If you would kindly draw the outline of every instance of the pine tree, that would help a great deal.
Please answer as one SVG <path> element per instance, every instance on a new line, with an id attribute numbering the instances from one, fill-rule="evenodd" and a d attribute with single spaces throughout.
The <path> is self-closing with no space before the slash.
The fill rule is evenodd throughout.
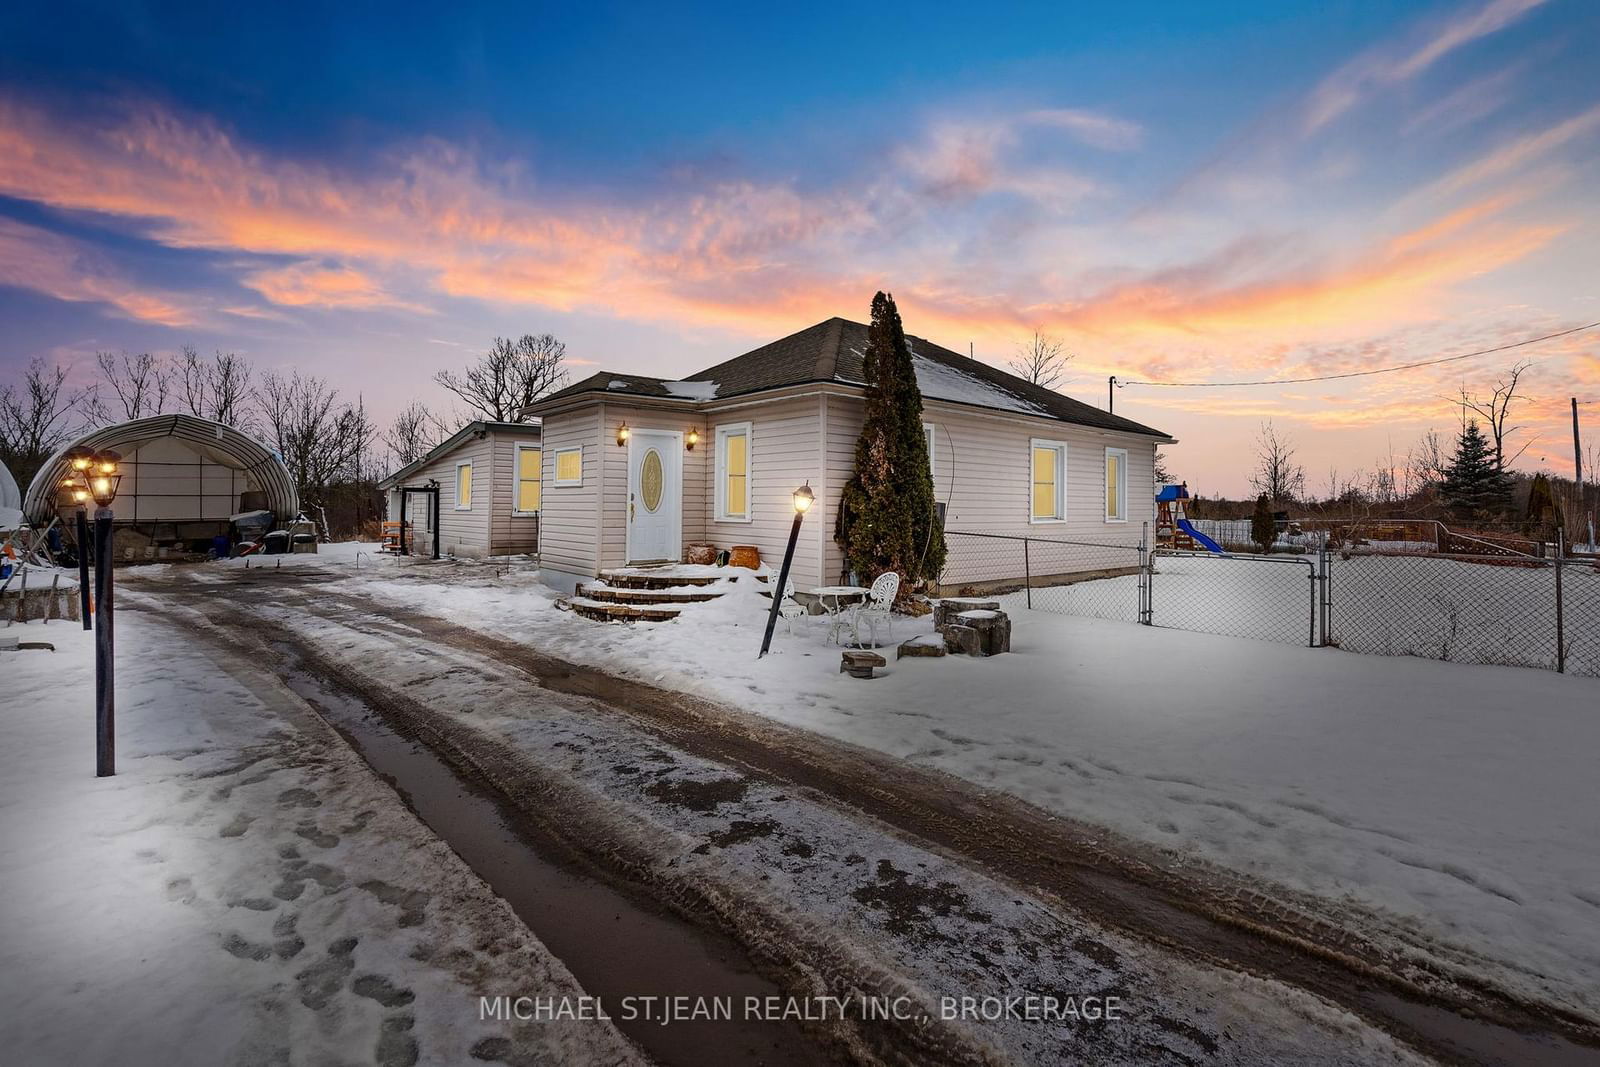
<path id="1" fill-rule="evenodd" d="M 1268 495 L 1262 492 L 1257 498 L 1251 520 L 1251 540 L 1265 553 L 1270 553 L 1277 538 L 1276 524 Z"/>
<path id="2" fill-rule="evenodd" d="M 1510 506 L 1510 487 L 1508 479 L 1497 467 L 1492 444 L 1482 433 L 1475 420 L 1470 420 L 1464 428 L 1458 438 L 1455 452 L 1445 473 L 1440 492 L 1451 512 L 1459 518 L 1491 518 L 1504 512 Z"/>
<path id="3" fill-rule="evenodd" d="M 893 297 L 879 291 L 874 298 L 865 362 L 866 391 L 864 424 L 857 442 L 855 471 L 842 492 L 835 537 L 844 552 L 846 563 L 864 581 L 891 570 L 900 574 L 902 599 L 923 581 L 936 577 L 944 567 L 945 541 L 935 513 L 935 496 L 922 421 L 922 400 L 910 351 Z"/>

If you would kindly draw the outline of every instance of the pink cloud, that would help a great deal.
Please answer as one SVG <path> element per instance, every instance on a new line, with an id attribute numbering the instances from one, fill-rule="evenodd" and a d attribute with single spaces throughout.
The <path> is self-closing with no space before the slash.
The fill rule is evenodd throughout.
<path id="1" fill-rule="evenodd" d="M 54 233 L 5 218 L 0 218 L 0 284 L 36 291 L 63 301 L 104 303 L 126 318 L 168 326 L 187 326 L 197 321 L 194 315 L 177 297 L 143 289 L 125 278 L 94 252 Z"/>

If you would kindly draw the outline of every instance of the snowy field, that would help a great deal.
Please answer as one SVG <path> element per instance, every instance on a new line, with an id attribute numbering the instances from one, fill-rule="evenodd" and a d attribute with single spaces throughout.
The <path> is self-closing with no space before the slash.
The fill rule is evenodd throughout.
<path id="1" fill-rule="evenodd" d="M 631 1046 L 606 1024 L 520 1025 L 478 1021 L 475 996 L 484 989 L 578 991 L 573 979 L 455 854 L 437 840 L 331 730 L 264 671 L 220 659 L 188 636 L 122 609 L 118 629 L 118 775 L 94 777 L 92 636 L 73 624 L 28 624 L 9 631 L 58 650 L 0 653 L 0 876 L 5 932 L 0 944 L 0 1043 L 6 1063 L 24 1064 L 115 1063 L 213 1064 L 470 1062 L 472 1054 L 513 1038 L 545 1061 L 638 1062 Z"/>
<path id="2" fill-rule="evenodd" d="M 1491 977 L 1514 990 L 1600 1016 L 1600 824 L 1593 819 L 1593 753 L 1600 749 L 1599 682 L 1547 672 L 1368 656 L 1016 609 L 1012 656 L 893 661 L 882 678 L 867 683 L 838 674 L 838 654 L 815 619 L 777 637 L 772 656 L 756 660 L 768 602 L 749 588 L 687 611 L 677 622 L 629 627 L 594 623 L 554 610 L 554 596 L 528 567 L 364 559 L 360 572 L 348 558 L 323 562 L 356 580 L 351 589 L 534 645 L 542 650 L 711 698 L 955 774 L 1120 833 L 1312 894 L 1380 940 L 1430 953 L 1446 967 Z M 927 618 L 895 623 L 896 640 L 930 629 Z"/>

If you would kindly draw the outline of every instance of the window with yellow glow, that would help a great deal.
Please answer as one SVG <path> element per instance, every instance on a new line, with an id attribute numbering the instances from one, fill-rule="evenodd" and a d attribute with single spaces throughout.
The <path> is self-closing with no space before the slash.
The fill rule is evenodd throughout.
<path id="1" fill-rule="evenodd" d="M 1031 520 L 1035 522 L 1059 521 L 1064 519 L 1063 487 L 1065 470 L 1065 445 L 1053 442 L 1034 441 L 1032 446 L 1031 481 L 1032 490 Z"/>
<path id="2" fill-rule="evenodd" d="M 456 464 L 456 495 L 455 510 L 470 510 L 472 505 L 472 478 L 473 466 L 471 462 L 464 462 Z"/>
<path id="3" fill-rule="evenodd" d="M 555 455 L 555 484 L 559 486 L 564 485 L 580 485 L 582 481 L 582 451 L 578 448 L 559 450 Z"/>
<path id="4" fill-rule="evenodd" d="M 718 521 L 750 521 L 750 423 L 718 427 L 716 431 L 717 450 L 716 463 L 716 517 Z"/>
<path id="5" fill-rule="evenodd" d="M 1106 501 L 1105 519 L 1109 522 L 1123 522 L 1127 520 L 1126 509 L 1126 477 L 1127 453 L 1125 449 L 1107 448 L 1105 454 L 1105 479 Z"/>
<path id="6" fill-rule="evenodd" d="M 535 446 L 519 444 L 516 448 L 516 496 L 515 509 L 517 513 L 528 514 L 539 512 L 541 503 L 542 471 L 542 450 Z"/>

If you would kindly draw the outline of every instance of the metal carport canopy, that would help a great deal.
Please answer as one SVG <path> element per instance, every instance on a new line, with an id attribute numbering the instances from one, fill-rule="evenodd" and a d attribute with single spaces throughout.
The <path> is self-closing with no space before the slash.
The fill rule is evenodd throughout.
<path id="1" fill-rule="evenodd" d="M 125 455 L 144 444 L 164 437 L 176 438 L 218 464 L 246 473 L 266 496 L 267 506 L 282 521 L 299 515 L 298 495 L 292 479 L 281 459 L 264 444 L 234 427 L 188 414 L 165 414 L 123 422 L 91 431 L 64 446 L 46 462 L 29 486 L 23 505 L 24 514 L 35 524 L 46 523 L 55 512 L 58 486 L 68 470 L 65 454 L 73 448 L 112 449 Z"/>

